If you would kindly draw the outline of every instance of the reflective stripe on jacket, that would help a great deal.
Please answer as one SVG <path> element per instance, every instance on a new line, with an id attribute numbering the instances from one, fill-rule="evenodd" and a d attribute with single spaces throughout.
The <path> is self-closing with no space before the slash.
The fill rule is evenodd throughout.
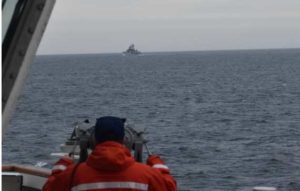
<path id="1" fill-rule="evenodd" d="M 148 189 L 148 184 L 144 184 L 135 182 L 98 182 L 94 183 L 90 183 L 82 184 L 72 187 L 71 191 L 89 190 L 102 189 L 132 189 L 136 190 L 147 191 Z"/>
<path id="2" fill-rule="evenodd" d="M 99 143 L 85 162 L 76 167 L 76 171 L 74 172 L 75 165 L 71 165 L 65 170 L 58 174 L 53 174 L 48 180 L 43 189 L 45 191 L 67 191 L 71 190 L 74 191 L 89 190 L 93 191 L 97 190 L 106 191 L 148 191 L 176 191 L 176 183 L 172 176 L 169 173 L 169 169 L 166 169 L 162 159 L 160 163 L 156 155 L 155 160 L 155 164 L 149 166 L 135 161 L 126 147 L 116 142 L 108 141 L 101 144 Z M 75 172 L 74 176 L 71 175 Z"/>

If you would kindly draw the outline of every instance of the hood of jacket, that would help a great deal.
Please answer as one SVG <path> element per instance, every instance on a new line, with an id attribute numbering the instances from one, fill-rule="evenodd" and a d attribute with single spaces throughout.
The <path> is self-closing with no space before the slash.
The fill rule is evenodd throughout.
<path id="1" fill-rule="evenodd" d="M 92 166 L 91 167 L 99 170 L 108 171 L 119 171 L 127 168 L 135 162 L 134 158 L 131 155 L 129 150 L 123 145 L 119 143 L 112 141 L 108 141 L 97 145 L 88 158 L 86 162 L 88 166 Z"/>

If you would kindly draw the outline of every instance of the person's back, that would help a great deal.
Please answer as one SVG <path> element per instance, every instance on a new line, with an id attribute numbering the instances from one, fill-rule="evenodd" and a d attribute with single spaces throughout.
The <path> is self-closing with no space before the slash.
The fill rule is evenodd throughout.
<path id="1" fill-rule="evenodd" d="M 75 165 L 68 158 L 64 158 L 57 162 L 53 169 L 53 175 L 48 180 L 43 189 L 46 191 L 53 190 L 57 191 L 62 190 L 70 190 L 74 191 L 85 190 L 100 190 L 127 191 L 131 190 L 136 191 L 145 190 L 154 191 L 176 190 L 176 183 L 174 179 L 170 174 L 168 168 L 158 156 L 150 156 L 147 161 L 148 165 L 136 162 L 130 153 L 130 152 L 122 143 L 124 135 L 124 125 L 121 118 L 109 117 L 98 118 L 95 128 L 95 137 L 98 143 L 90 155 L 85 162 Z M 64 166 L 69 168 L 65 170 Z"/>

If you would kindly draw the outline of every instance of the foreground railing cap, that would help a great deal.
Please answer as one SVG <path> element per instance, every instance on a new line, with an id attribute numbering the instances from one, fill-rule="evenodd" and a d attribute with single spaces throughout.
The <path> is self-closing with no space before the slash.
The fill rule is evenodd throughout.
<path id="1" fill-rule="evenodd" d="M 15 172 L 28 174 L 36 176 L 45 177 L 47 177 L 51 175 L 51 170 L 49 169 L 41 168 L 32 166 L 16 165 L 3 165 L 2 168 L 2 172 Z"/>

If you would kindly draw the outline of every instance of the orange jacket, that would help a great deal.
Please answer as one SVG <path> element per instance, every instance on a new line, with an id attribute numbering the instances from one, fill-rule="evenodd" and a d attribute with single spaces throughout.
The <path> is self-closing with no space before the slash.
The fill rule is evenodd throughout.
<path id="1" fill-rule="evenodd" d="M 52 174 L 43 188 L 44 191 L 67 191 L 71 190 L 74 191 L 85 190 L 94 191 L 98 190 L 105 191 L 176 191 L 176 182 L 170 174 L 168 167 L 164 163 L 158 156 L 150 156 L 147 161 L 147 165 L 135 161 L 127 148 L 116 142 L 108 141 L 101 144 L 99 143 L 88 158 L 87 161 L 78 165 L 71 164 L 70 159 L 64 158 L 59 160 L 55 165 L 53 169 Z"/>

